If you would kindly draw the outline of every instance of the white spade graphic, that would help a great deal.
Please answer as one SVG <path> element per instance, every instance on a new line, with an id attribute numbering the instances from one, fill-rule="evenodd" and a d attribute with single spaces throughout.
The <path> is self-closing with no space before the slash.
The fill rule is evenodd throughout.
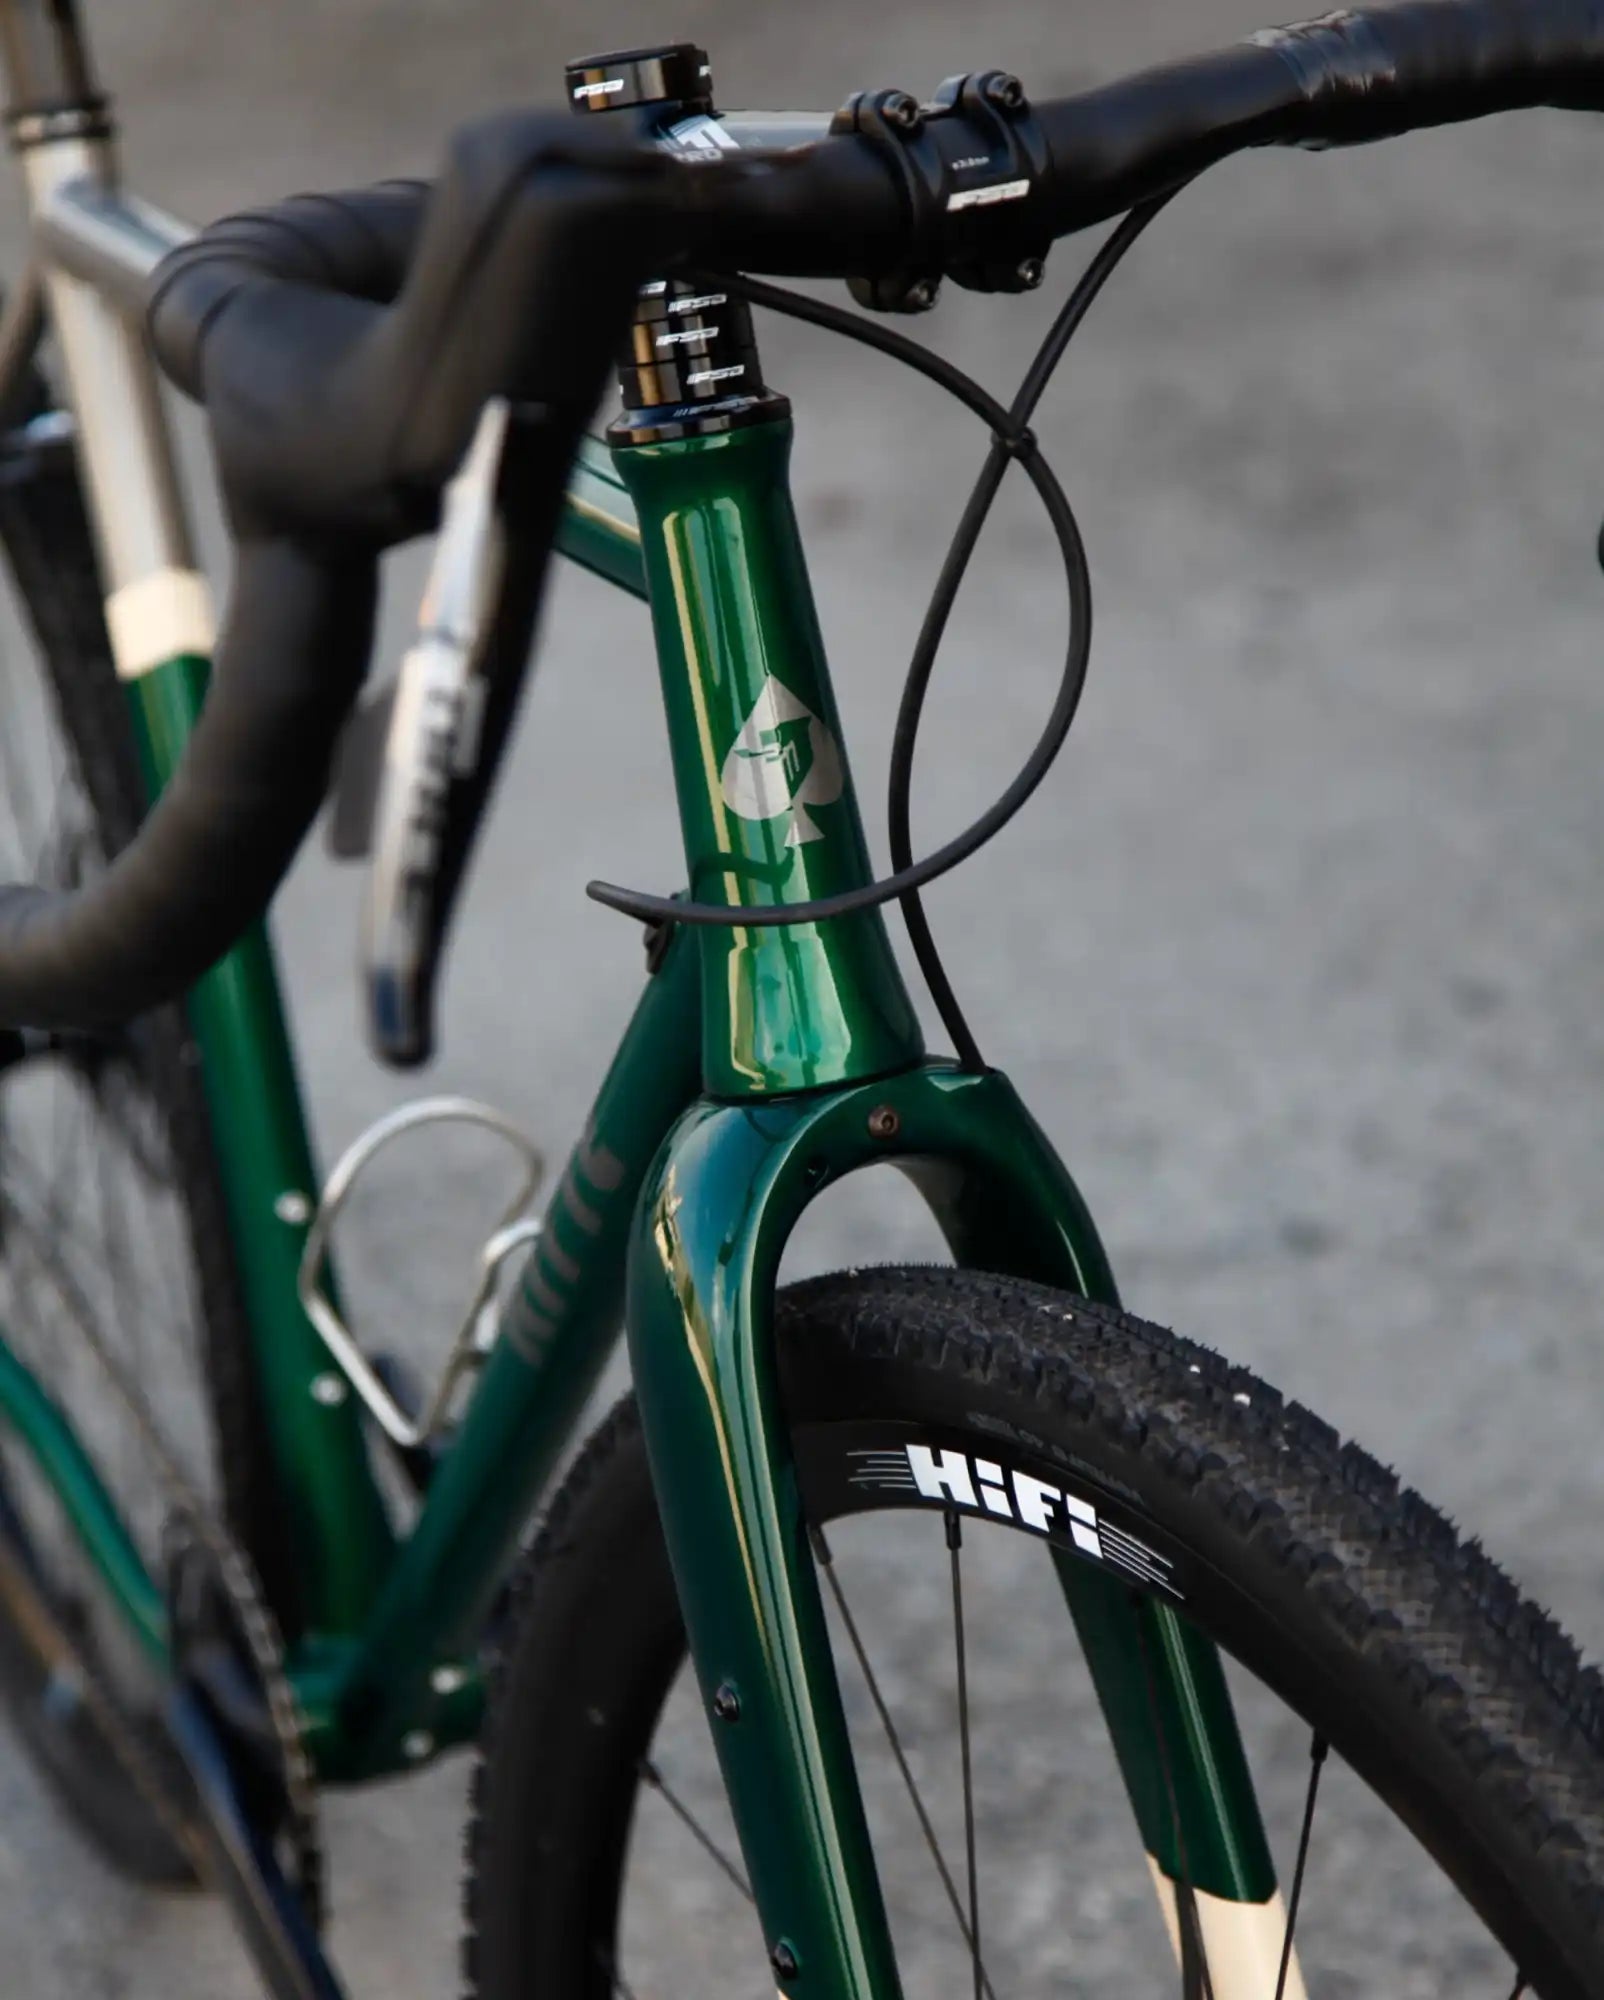
<path id="1" fill-rule="evenodd" d="M 762 821 L 790 813 L 785 845 L 794 846 L 822 837 L 822 831 L 805 808 L 828 805 L 840 798 L 843 782 L 839 750 L 828 728 L 788 689 L 770 674 L 741 727 L 722 769 L 722 794 L 729 809 L 744 819 Z"/>

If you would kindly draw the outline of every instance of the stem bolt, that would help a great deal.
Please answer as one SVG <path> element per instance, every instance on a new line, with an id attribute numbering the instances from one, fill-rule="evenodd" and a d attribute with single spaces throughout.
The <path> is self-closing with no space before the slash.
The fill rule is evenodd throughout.
<path id="1" fill-rule="evenodd" d="M 429 1757 L 435 1748 L 435 1739 L 429 1731 L 419 1729 L 407 1733 L 403 1738 L 401 1747 L 404 1755 L 409 1762 L 418 1763 Z"/>
<path id="2" fill-rule="evenodd" d="M 1009 74 L 999 74 L 987 80 L 983 92 L 985 99 L 996 108 L 1011 112 L 1020 110 L 1026 104 L 1024 87 L 1019 77 Z"/>
<path id="3" fill-rule="evenodd" d="M 777 1977 L 782 1981 L 788 1982 L 797 1978 L 800 1972 L 800 1965 L 796 1953 L 788 1941 L 781 1939 L 771 1951 L 771 1965 Z"/>
<path id="4" fill-rule="evenodd" d="M 871 1136 L 882 1141 L 895 1138 L 900 1130 L 900 1115 L 891 1105 L 881 1105 L 874 1108 L 868 1116 L 867 1127 Z"/>
<path id="5" fill-rule="evenodd" d="M 739 1719 L 741 1708 L 739 1697 L 735 1688 L 730 1682 L 723 1682 L 715 1691 L 712 1704 L 714 1716 L 722 1722 L 732 1723 Z"/>
<path id="6" fill-rule="evenodd" d="M 905 308 L 910 311 L 924 311 L 934 306 L 938 292 L 938 283 L 928 278 L 920 278 L 910 284 L 905 295 Z"/>
<path id="7" fill-rule="evenodd" d="M 922 116 L 919 104 L 911 94 L 904 92 L 895 92 L 887 95 L 880 105 L 881 116 L 889 123 L 903 131 L 912 132 L 918 129 L 922 122 Z"/>
<path id="8" fill-rule="evenodd" d="M 318 1404 L 327 1408 L 340 1407 L 347 1399 L 347 1386 L 343 1377 L 330 1371 L 315 1376 L 311 1385 L 311 1394 Z"/>
<path id="9" fill-rule="evenodd" d="M 302 1225 L 310 1220 L 312 1207 L 309 1197 L 299 1190 L 286 1190 L 278 1195 L 274 1203 L 274 1212 L 277 1219 L 288 1225 Z"/>
<path id="10" fill-rule="evenodd" d="M 1036 289 L 1042 282 L 1045 268 L 1044 261 L 1037 257 L 1026 257 L 1016 267 L 1015 278 L 1023 289 Z"/>

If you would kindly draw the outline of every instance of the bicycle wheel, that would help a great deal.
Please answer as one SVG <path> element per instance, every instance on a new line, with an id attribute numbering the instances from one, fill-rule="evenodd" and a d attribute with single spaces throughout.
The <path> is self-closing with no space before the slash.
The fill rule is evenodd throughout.
<path id="1" fill-rule="evenodd" d="M 905 1993 L 1002 1999 L 1037 1992 L 1274 2000 L 1286 1919 L 1265 1905 L 1234 1960 L 1219 1948 L 1233 1928 L 1204 1897 L 1167 1890 L 1161 1911 L 1041 1531 L 1011 1517 L 1015 1473 L 1088 1504 L 1098 1523 L 1080 1560 L 1149 1606 L 1183 1592 L 1185 1617 L 1221 1642 L 1283 1885 L 1308 1801 L 1315 1800 L 1296 1935 L 1285 1995 L 1604 1995 L 1604 1774 L 1599 1683 L 1558 1630 L 1420 1500 L 1309 1414 L 1196 1344 L 1045 1287 L 947 1270 L 888 1270 L 823 1278 L 781 1293 L 778 1321 L 784 1399 Z M 577 1461 L 528 1555 L 476 1775 L 468 1889 L 467 1970 L 481 2000 L 749 1992 L 772 1980 L 718 1783 L 705 1712 L 691 1678 L 637 1419 L 626 1400 Z M 974 1504 L 921 1492 L 919 1451 L 966 1465 Z M 1062 1547 L 1074 1512 L 1060 1504 L 1047 1514 Z M 993 1472 L 1006 1522 L 983 1504 Z M 965 1823 L 975 1827 L 972 1905 Z M 967 1677 L 954 1665 L 966 1629 Z"/>
<path id="2" fill-rule="evenodd" d="M 201 1085 L 182 1012 L 172 1008 L 109 1036 L 6 1037 L 0 1064 L 0 1334 L 73 1424 L 154 1575 L 161 1576 L 161 1532 L 170 1501 L 138 1426 L 118 1399 L 90 1342 L 97 1337 L 132 1375 L 184 1473 L 283 1589 L 270 1467 Z M 97 571 L 67 424 L 49 413 L 0 441 L 0 531 L 17 597 L 0 652 L 0 880 L 71 886 L 102 866 L 139 825 L 142 795 L 125 703 L 107 651 Z M 0 1590 L 0 1688 L 22 1739 L 80 1822 L 114 1864 L 141 1879 L 182 1880 L 188 1865 L 164 1829 L 151 1775 L 171 1777 L 152 1718 L 155 1682 L 23 1446 L 0 1439 L 0 1566 L 33 1582 L 49 1614 L 49 1634 L 11 1590 Z M 143 1783 L 133 1782 L 97 1714 L 122 1724 L 111 1735 L 147 1746 Z"/>

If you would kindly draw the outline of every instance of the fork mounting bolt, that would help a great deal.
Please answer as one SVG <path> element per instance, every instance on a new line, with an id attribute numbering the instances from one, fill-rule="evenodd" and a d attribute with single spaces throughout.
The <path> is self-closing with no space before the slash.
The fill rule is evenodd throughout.
<path id="1" fill-rule="evenodd" d="M 741 1708 L 738 1692 L 730 1682 L 724 1682 L 715 1691 L 712 1704 L 714 1716 L 722 1722 L 732 1723 L 739 1719 Z"/>
<path id="2" fill-rule="evenodd" d="M 891 1105 L 879 1105 L 869 1113 L 867 1122 L 869 1134 L 876 1139 L 887 1140 L 894 1138 L 900 1130 L 900 1116 Z"/>
<path id="3" fill-rule="evenodd" d="M 794 1950 L 788 1942 L 781 1940 L 771 1951 L 771 1963 L 776 1976 L 782 1981 L 788 1982 L 797 1978 L 801 1967 Z"/>

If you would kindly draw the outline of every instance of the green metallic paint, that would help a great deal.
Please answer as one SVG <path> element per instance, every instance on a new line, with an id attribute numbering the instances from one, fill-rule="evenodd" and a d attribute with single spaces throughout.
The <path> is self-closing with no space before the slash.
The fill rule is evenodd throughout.
<path id="1" fill-rule="evenodd" d="M 809 1995 L 887 1999 L 899 1991 L 782 1414 L 777 1405 L 771 1323 L 774 1282 L 786 1238 L 811 1198 L 840 1176 L 877 1161 L 896 1161 L 918 1182 L 953 1238 L 988 1242 L 1005 1229 L 1017 1257 L 1053 1264 L 1077 1283 L 1107 1274 L 1101 1250 L 1073 1186 L 1003 1078 L 929 1066 L 888 1079 L 745 1106 L 700 1103 L 684 1116 L 651 1174 L 631 1251 L 628 1326 L 634 1377 L 667 1539 L 704 1699 L 728 1683 L 740 1698 L 739 1721 L 712 1725 L 766 1937 L 792 1944 Z"/>
<path id="2" fill-rule="evenodd" d="M 641 539 L 633 503 L 616 470 L 607 447 L 595 438 L 584 438 L 571 471 L 564 507 L 554 543 L 559 553 L 638 597 L 646 597 L 646 583 L 641 554 Z"/>
<path id="3" fill-rule="evenodd" d="M 9 1429 L 22 1442 L 63 1508 L 70 1525 L 135 1636 L 154 1661 L 164 1662 L 166 1651 L 166 1618 L 163 1600 L 119 1514 L 68 1419 L 0 1337 L 0 1410 Z"/>
<path id="4" fill-rule="evenodd" d="M 316 1200 L 317 1186 L 271 950 L 264 931 L 258 928 L 204 978 L 191 995 L 188 1012 L 198 1048 L 271 1445 L 287 1508 L 298 1574 L 300 1616 L 310 1630 L 354 1632 L 366 1616 L 394 1542 L 371 1472 L 353 1399 L 331 1406 L 315 1400 L 311 1384 L 331 1367 L 326 1349 L 299 1304 L 295 1287 L 306 1222 L 281 1220 L 275 1205 L 284 1193 Z M 204 700 L 208 666 L 186 656 L 126 683 L 147 785 L 154 794 L 172 773 Z"/>
<path id="5" fill-rule="evenodd" d="M 455 1690 L 445 1702 L 430 1689 L 430 1673 L 439 1666 L 473 1668 L 483 1625 L 536 1503 L 617 1341 L 631 1216 L 647 1169 L 665 1134 L 698 1091 L 699 954 L 682 932 L 671 939 L 656 974 L 648 983 L 546 1215 L 544 1233 L 503 1316 L 499 1337 L 412 1533 L 400 1551 L 340 1692 L 325 1705 L 331 1725 L 318 1741 L 320 1760 L 330 1776 L 355 1776 L 394 1767 L 404 1734 L 422 1726 L 442 1745 L 474 1729 L 474 1707 Z"/>
<path id="6" fill-rule="evenodd" d="M 1217 1648 L 1168 1605 L 1136 1598 L 1123 1583 L 1055 1551 L 1055 1565 L 1108 1723 L 1144 1847 L 1169 1877 L 1224 1900 L 1262 1903 L 1275 1892 L 1276 1876 Z"/>
<path id="7" fill-rule="evenodd" d="M 710 437 L 614 448 L 618 468 L 635 502 L 658 649 L 691 889 L 700 900 L 773 904 L 842 892 L 870 880 L 868 853 L 843 751 L 838 796 L 765 819 L 742 818 L 726 804 L 723 777 L 738 736 L 772 679 L 810 713 L 806 746 L 771 743 L 772 757 L 794 756 L 801 784 L 821 752 L 814 725 L 821 723 L 839 752 L 841 733 L 787 481 L 792 426 L 782 419 Z M 743 1097 L 814 1088 L 906 1067 L 923 1053 L 919 1029 L 878 912 L 867 912 L 827 924 L 700 930 L 704 969 L 703 1050 L 705 1088 L 714 1096 Z"/>
<path id="8" fill-rule="evenodd" d="M 877 1161 L 894 1160 L 924 1192 L 960 1260 L 1108 1295 L 1106 1259 L 1074 1184 L 1004 1078 L 931 1065 L 889 1079 L 750 1106 L 697 1104 L 672 1134 L 647 1187 L 631 1253 L 628 1328 L 637 1397 L 692 1653 L 706 1703 L 726 1684 L 739 1696 L 739 1721 L 711 1723 L 766 1937 L 793 1945 L 810 1994 L 888 2000 L 898 1989 L 784 1423 L 777 1402 L 770 1314 L 783 1244 L 809 1201 L 840 1176 Z M 1178 1789 L 1184 1838 L 1198 1842 L 1213 1893 L 1262 1901 L 1274 1882 L 1214 1649 L 1168 1613 L 1150 1616 L 1156 1698 L 1174 1724 L 1165 1747 L 1189 1761 Z M 1139 1814 L 1164 1776 L 1150 1721 L 1133 1704 L 1148 1684 L 1133 1674 L 1137 1608 L 1082 1563 L 1061 1570 Z"/>
<path id="9" fill-rule="evenodd" d="M 1263 1901 L 1275 1888 L 1275 1873 L 1217 1647 L 1169 1607 L 1133 1598 L 1086 1564 L 1054 1554 L 1059 1581 L 1072 1614 L 1146 1848 L 1175 1879 L 1181 1879 L 1180 1846 L 1184 1842 L 1193 1886 L 1228 1900 Z M 1078 1191 L 1028 1112 L 999 1075 L 987 1080 L 1010 1099 L 1006 1120 L 1024 1140 L 984 1163 L 956 1155 L 911 1162 L 905 1170 L 926 1195 L 959 1264 L 1066 1287 L 1105 1304 L 1119 1304 L 1111 1272 Z M 1154 1707 L 1164 1727 L 1162 1752 L 1154 1737 Z M 1029 1201 L 1018 1200 L 1019 1174 L 1027 1176 Z M 1170 1812 L 1169 1787 L 1174 1785 L 1176 1812 Z"/>
<path id="10" fill-rule="evenodd" d="M 919 1032 L 877 913 L 832 924 L 677 936 L 636 1012 L 490 1359 L 409 1539 L 395 1552 L 351 1402 L 328 1409 L 309 1393 L 327 1358 L 294 1295 L 304 1227 L 274 1213 L 278 1196 L 315 1188 L 270 950 L 258 932 L 204 981 L 191 1001 L 276 1459 L 293 1521 L 308 1631 L 291 1660 L 321 1775 L 338 1781 L 398 1768 L 403 1734 L 422 1729 L 441 1747 L 472 1733 L 481 1708 L 476 1642 L 517 1540 L 613 1344 L 629 1247 L 630 1342 L 649 1448 L 703 1691 L 732 1682 L 741 1719 L 714 1727 L 769 1942 L 788 1941 L 811 1995 L 894 2000 L 898 1985 L 775 1390 L 769 1318 L 780 1249 L 820 1188 L 871 1161 L 894 1160 L 925 1194 L 961 1264 L 1055 1282 L 1112 1302 L 1113 1278 L 1079 1193 L 1004 1078 L 919 1063 Z M 845 762 L 840 797 L 808 807 L 819 837 L 786 845 L 789 818 L 739 819 L 723 801 L 722 766 L 771 674 L 841 742 L 786 479 L 790 424 L 775 422 L 705 440 L 581 451 L 558 544 L 566 555 L 652 601 L 693 891 L 733 902 L 823 896 L 868 880 L 868 859 Z M 1263 1900 L 1274 1881 L 1216 1651 L 1168 1608 L 1134 1603 L 1084 1563 L 1059 1568 L 1148 1848 L 1179 1874 L 1164 1785 L 1174 1782 L 1192 1881 L 1217 1895 Z M 145 1645 L 163 1644 L 161 1600 L 69 1426 L 1 1343 L 0 1407 L 26 1440 Z M 138 742 L 153 789 L 170 774 L 204 699 L 205 663 L 183 658 L 130 685 Z M 1166 1777 L 1147 1708 L 1144 1642 L 1165 1727 Z"/>

